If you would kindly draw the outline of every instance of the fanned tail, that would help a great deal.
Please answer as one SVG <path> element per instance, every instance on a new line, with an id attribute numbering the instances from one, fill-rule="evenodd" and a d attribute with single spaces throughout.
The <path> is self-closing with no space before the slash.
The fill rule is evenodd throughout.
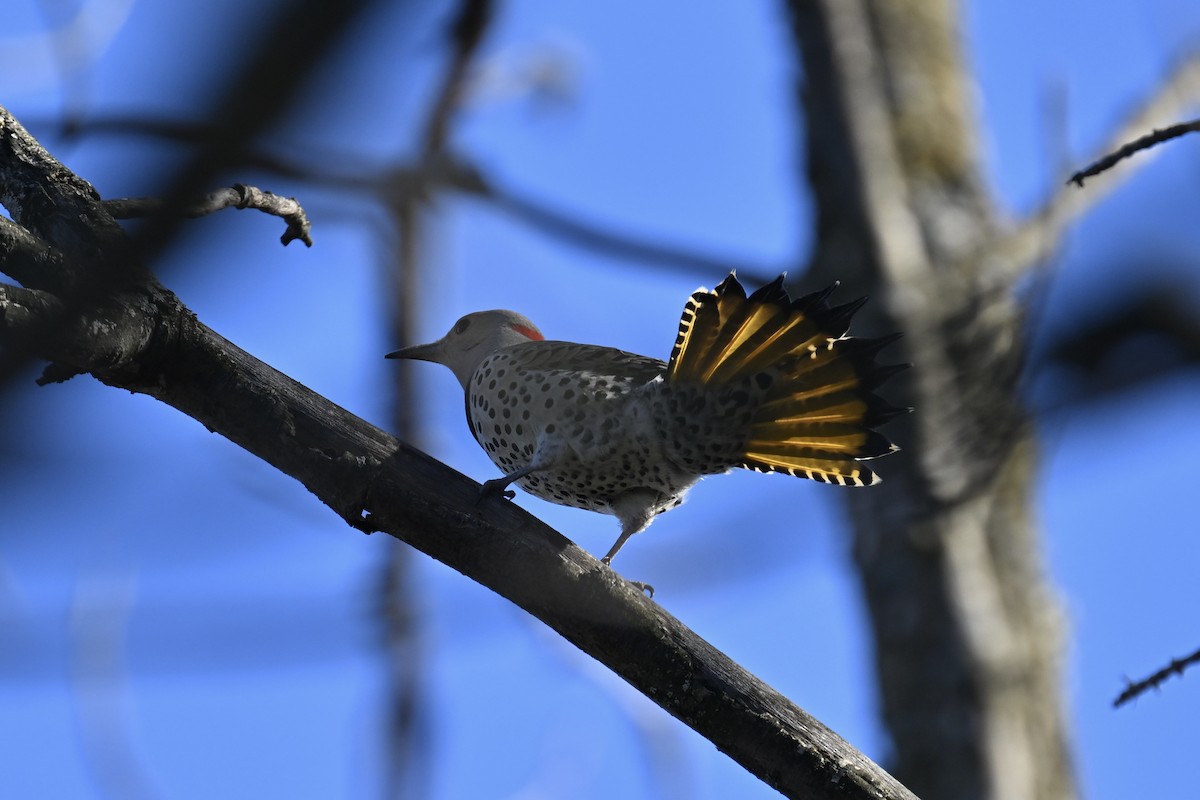
<path id="1" fill-rule="evenodd" d="M 714 291 L 697 290 L 686 304 L 667 370 L 667 382 L 677 385 L 700 385 L 707 389 L 734 386 L 748 381 L 759 401 L 750 422 L 739 466 L 763 472 L 779 472 L 838 485 L 861 486 L 880 482 L 879 476 L 861 463 L 899 449 L 873 428 L 910 409 L 894 408 L 873 393 L 876 387 L 907 365 L 881 366 L 875 363 L 876 353 L 900 335 L 872 340 L 847 337 L 850 320 L 867 298 L 834 307 L 827 302 L 836 285 L 792 301 L 783 285 L 783 275 L 749 296 L 732 273 Z"/>

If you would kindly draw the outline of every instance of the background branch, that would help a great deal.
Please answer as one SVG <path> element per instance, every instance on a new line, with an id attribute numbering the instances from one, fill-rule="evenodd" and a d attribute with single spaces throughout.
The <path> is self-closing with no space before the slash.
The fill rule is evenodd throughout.
<path id="1" fill-rule="evenodd" d="M 1200 119 L 1159 129 L 1125 144 L 1116 150 L 1072 175 L 1067 181 L 1082 189 L 1086 178 L 1097 175 L 1113 167 L 1122 160 L 1139 152 L 1188 133 L 1200 131 Z"/>
<path id="2" fill-rule="evenodd" d="M 1150 689 L 1157 689 L 1164 682 L 1173 675 L 1182 676 L 1185 670 L 1190 666 L 1200 663 L 1200 648 L 1189 655 L 1178 659 L 1172 659 L 1166 666 L 1144 679 L 1128 683 L 1126 687 L 1113 702 L 1113 707 L 1118 707 L 1134 699 Z"/>
<path id="3" fill-rule="evenodd" d="M 420 159 L 381 170 L 376 165 L 354 164 L 351 155 L 339 152 L 321 152 L 310 149 L 292 158 L 249 148 L 242 159 L 247 167 L 316 187 L 379 199 L 385 206 L 411 199 L 427 201 L 441 190 L 451 190 L 480 201 L 532 229 L 563 242 L 621 261 L 635 261 L 650 267 L 697 276 L 725 275 L 734 270 L 749 283 L 765 283 L 799 265 L 788 262 L 772 265 L 758 263 L 752 258 L 735 256 L 716 257 L 707 252 L 669 243 L 653 235 L 639 235 L 588 219 L 577 212 L 563 210 L 561 203 L 541 198 L 501 182 L 464 156 L 441 149 L 426 152 Z M 73 136 L 141 136 L 184 144 L 200 142 L 211 135 L 212 126 L 139 117 L 112 116 L 80 120 L 72 129 Z"/>
<path id="4" fill-rule="evenodd" d="M 901 330 L 912 370 L 892 387 L 894 402 L 915 407 L 914 415 L 894 421 L 891 433 L 903 450 L 889 463 L 885 482 L 870 492 L 849 494 L 854 558 L 871 621 L 883 717 L 895 749 L 890 769 L 925 800 L 956 800 L 963 797 L 1059 800 L 1075 795 L 1058 679 L 1060 626 L 1045 579 L 1029 500 L 1035 451 L 1017 383 L 1022 363 L 1021 314 L 1015 295 L 990 259 L 998 219 L 982 175 L 977 117 L 969 100 L 972 89 L 962 46 L 958 5 L 917 0 L 793 0 L 788 3 L 804 81 L 798 88 L 806 122 L 806 179 L 816 196 L 816 239 L 810 277 L 818 284 L 837 278 L 882 300 L 863 309 L 863 323 L 878 331 Z"/>

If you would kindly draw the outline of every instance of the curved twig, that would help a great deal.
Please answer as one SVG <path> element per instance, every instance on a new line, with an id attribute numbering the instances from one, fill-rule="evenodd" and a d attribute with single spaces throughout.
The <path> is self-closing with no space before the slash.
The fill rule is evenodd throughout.
<path id="1" fill-rule="evenodd" d="M 1113 167 L 1120 161 L 1133 155 L 1138 152 L 1155 146 L 1159 144 L 1192 132 L 1200 132 L 1200 119 L 1155 130 L 1150 133 L 1125 144 L 1113 152 L 1108 154 L 1072 175 L 1066 182 L 1082 188 L 1086 178 L 1097 175 Z"/>
<path id="2" fill-rule="evenodd" d="M 285 246 L 294 240 L 299 240 L 309 247 L 313 245 L 311 237 L 311 224 L 303 208 L 295 198 L 284 197 L 263 189 L 238 183 L 230 187 L 217 190 L 190 204 L 178 209 L 179 214 L 192 218 L 208 215 L 227 208 L 247 209 L 252 208 L 281 218 L 287 222 L 287 229 L 281 237 L 281 243 Z M 144 197 L 114 199 L 103 201 L 104 206 L 115 219 L 128 219 L 170 213 L 169 205 L 161 198 Z"/>

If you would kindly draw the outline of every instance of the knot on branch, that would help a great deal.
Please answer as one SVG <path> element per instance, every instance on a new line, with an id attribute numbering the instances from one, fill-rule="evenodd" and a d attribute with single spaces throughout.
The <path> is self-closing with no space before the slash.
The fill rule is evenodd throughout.
<path id="1" fill-rule="evenodd" d="M 235 205 L 238 210 L 250 208 L 257 209 L 284 219 L 287 224 L 285 232 L 281 237 L 281 243 L 286 247 L 291 241 L 299 240 L 309 247 L 313 245 L 311 237 L 311 225 L 303 208 L 295 198 L 281 196 L 266 190 L 240 183 L 236 183 L 230 190 L 240 196 Z"/>

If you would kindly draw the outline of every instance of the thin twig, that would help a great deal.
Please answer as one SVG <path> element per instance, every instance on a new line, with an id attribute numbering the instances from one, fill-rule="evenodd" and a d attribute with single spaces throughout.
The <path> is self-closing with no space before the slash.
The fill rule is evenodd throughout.
<path id="1" fill-rule="evenodd" d="M 1094 162 L 1082 170 L 1074 173 L 1067 182 L 1081 188 L 1086 178 L 1094 176 L 1108 170 L 1122 160 L 1129 157 L 1142 150 L 1148 149 L 1159 144 L 1192 132 L 1200 132 L 1200 119 L 1155 130 L 1151 133 L 1140 137 L 1123 145 L 1113 152 Z"/>
<path id="2" fill-rule="evenodd" d="M 284 197 L 269 191 L 238 183 L 228 188 L 216 190 L 197 201 L 178 210 L 182 216 L 193 218 L 207 215 L 231 207 L 239 209 L 253 208 L 281 218 L 288 223 L 286 231 L 281 237 L 281 243 L 285 246 L 294 240 L 299 240 L 309 247 L 313 245 L 311 237 L 311 224 L 303 208 L 295 198 Z M 160 215 L 168 213 L 167 203 L 158 197 L 112 199 L 104 201 L 104 206 L 115 219 L 127 219 Z"/>
<path id="3" fill-rule="evenodd" d="M 1021 279 L 1032 265 L 1039 262 L 1039 256 L 1052 250 L 1068 226 L 1115 190 L 1132 171 L 1124 170 L 1111 174 L 1107 180 L 1090 187 L 1087 193 L 1074 191 L 1067 183 L 1057 186 L 1036 211 L 999 235 L 987 248 L 991 254 L 1002 259 L 1007 266 L 1009 284 Z M 1172 72 L 1109 136 L 1105 145 L 1096 151 L 1101 154 L 1114 152 L 1146 131 L 1168 120 L 1179 119 L 1195 103 L 1200 82 L 1200 53 L 1182 61 Z"/>
<path id="4" fill-rule="evenodd" d="M 1152 688 L 1156 689 L 1172 675 L 1182 676 L 1184 672 L 1189 666 L 1200 663 L 1200 648 L 1189 655 L 1178 659 L 1172 659 L 1166 666 L 1144 679 L 1133 682 L 1128 682 L 1125 688 L 1112 703 L 1114 708 L 1121 706 Z"/>

